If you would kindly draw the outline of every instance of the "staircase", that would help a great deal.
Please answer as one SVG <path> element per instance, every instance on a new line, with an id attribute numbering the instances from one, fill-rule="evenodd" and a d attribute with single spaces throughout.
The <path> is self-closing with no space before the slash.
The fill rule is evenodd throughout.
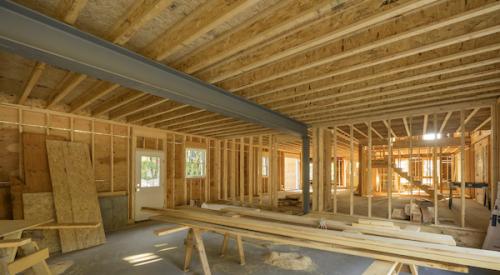
<path id="1" fill-rule="evenodd" d="M 432 199 L 434 196 L 434 189 L 433 187 L 422 184 L 422 182 L 417 180 L 412 180 L 408 173 L 404 171 L 393 163 L 392 164 L 393 171 L 397 173 L 400 177 L 405 179 L 412 184 L 429 195 L 430 195 Z M 372 160 L 372 167 L 375 168 L 387 168 L 388 162 L 387 158 L 383 160 Z M 438 194 L 438 199 L 440 200 L 444 197 L 440 194 Z"/>

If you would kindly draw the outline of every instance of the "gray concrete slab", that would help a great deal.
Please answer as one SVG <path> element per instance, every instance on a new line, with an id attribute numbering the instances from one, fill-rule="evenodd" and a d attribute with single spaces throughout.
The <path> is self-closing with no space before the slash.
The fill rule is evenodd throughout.
<path id="1" fill-rule="evenodd" d="M 180 232 L 162 237 L 157 237 L 151 232 L 166 225 L 155 222 L 144 222 L 107 235 L 107 243 L 97 247 L 61 255 L 51 256 L 49 263 L 57 263 L 67 261 L 74 261 L 73 265 L 62 274 L 72 275 L 105 275 L 118 274 L 122 275 L 135 274 L 147 275 L 164 274 L 174 275 L 179 274 L 203 274 L 197 253 L 194 255 L 190 272 L 186 273 L 182 271 L 184 251 L 183 244 L 186 232 Z M 246 265 L 241 267 L 234 240 L 230 241 L 227 255 L 221 259 L 219 252 L 222 241 L 222 236 L 207 232 L 203 236 L 212 273 L 221 275 L 234 274 L 337 274 L 355 275 L 360 274 L 372 263 L 371 259 L 290 246 L 275 245 L 267 243 L 254 241 L 245 241 Z M 292 271 L 282 269 L 266 264 L 264 259 L 271 251 L 288 252 L 295 252 L 311 258 L 314 266 L 312 270 L 306 271 Z M 424 268 L 419 268 L 420 274 L 459 274 L 455 273 Z M 470 274 L 500 274 L 499 272 L 477 269 L 471 269 Z"/>

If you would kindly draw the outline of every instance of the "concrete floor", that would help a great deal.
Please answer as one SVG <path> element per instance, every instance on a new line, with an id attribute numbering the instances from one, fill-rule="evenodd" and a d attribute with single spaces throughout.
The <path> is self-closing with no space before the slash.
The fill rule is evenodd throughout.
<path id="1" fill-rule="evenodd" d="M 62 255 L 51 256 L 48 264 L 58 264 L 72 261 L 73 265 L 62 274 L 75 275 L 85 275 L 138 274 L 145 275 L 154 274 L 202 274 L 198 256 L 194 254 L 190 272 L 186 273 L 182 271 L 184 248 L 183 243 L 186 232 L 182 232 L 162 237 L 157 237 L 151 232 L 166 225 L 153 222 L 144 222 L 119 231 L 107 234 L 107 243 L 97 247 Z M 244 244 L 247 264 L 243 266 L 239 266 L 239 260 L 234 241 L 230 242 L 227 256 L 223 258 L 219 257 L 219 250 L 223 239 L 219 234 L 205 233 L 203 237 L 207 252 L 212 274 L 338 274 L 355 275 L 360 274 L 372 263 L 371 259 L 309 249 L 287 246 L 283 246 L 245 240 Z M 310 271 L 291 271 L 278 268 L 265 263 L 264 259 L 271 251 L 288 252 L 295 252 L 305 256 L 309 256 L 313 261 L 315 267 Z M 423 268 L 419 268 L 420 274 L 460 274 L 451 272 Z M 497 272 L 478 269 L 471 269 L 470 274 L 500 274 Z"/>

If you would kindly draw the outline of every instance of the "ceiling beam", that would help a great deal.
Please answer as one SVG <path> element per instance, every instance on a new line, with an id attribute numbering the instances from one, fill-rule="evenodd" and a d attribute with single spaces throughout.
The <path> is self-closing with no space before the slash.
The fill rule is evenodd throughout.
<path id="1" fill-rule="evenodd" d="M 246 72 L 236 78 L 231 79 L 220 83 L 221 87 L 234 91 L 239 91 L 245 89 L 254 91 L 254 94 L 264 94 L 268 89 L 262 89 L 262 85 L 258 85 L 265 83 L 269 86 L 280 86 L 278 85 L 268 85 L 272 81 L 276 83 L 286 83 L 285 85 L 299 81 L 303 81 L 313 77 L 319 77 L 316 69 L 320 66 L 331 64 L 335 64 L 336 69 L 341 60 L 381 47 L 388 48 L 390 44 L 396 43 L 426 33 L 447 27 L 447 26 L 460 23 L 471 19 L 498 11 L 500 8 L 499 2 L 486 5 L 445 18 L 439 18 L 430 22 L 429 24 L 413 28 L 406 31 L 401 31 L 395 34 L 387 33 L 388 37 L 377 37 L 377 41 L 370 38 L 370 32 L 365 32 L 366 36 L 360 44 L 361 46 L 350 49 L 343 50 L 339 53 L 333 54 L 326 50 L 326 46 L 318 47 L 304 53 L 304 57 L 299 59 L 296 58 L 292 59 L 288 58 L 270 65 L 261 67 L 251 72 Z M 401 58 L 410 54 L 408 50 L 399 53 L 389 55 L 388 61 Z M 420 50 L 419 44 L 415 44 L 415 48 L 410 51 Z M 391 30 L 398 27 L 395 23 L 395 26 L 390 26 Z M 450 43 L 450 40 L 445 40 L 444 43 Z M 420 16 L 417 12 L 413 16 Z"/>
<path id="2" fill-rule="evenodd" d="M 474 116 L 480 109 L 481 108 L 474 108 L 472 112 L 468 115 L 464 121 L 463 126 L 464 124 L 464 128 L 467 124 Z M 461 127 L 460 125 L 456 131 L 455 131 L 456 133 L 461 132 Z"/>
<path id="3" fill-rule="evenodd" d="M 489 117 L 477 126 L 472 132 L 475 132 L 479 130 L 483 127 L 489 122 L 490 122 L 492 118 L 491 116 Z"/>
<path id="4" fill-rule="evenodd" d="M 405 130 L 407 134 L 408 137 L 411 137 L 411 135 L 407 119 L 407 117 L 403 117 L 402 119 L 404 124 Z"/>
<path id="5" fill-rule="evenodd" d="M 140 92 L 132 90 L 128 90 L 125 94 L 120 95 L 116 95 L 110 99 L 100 104 L 95 108 L 94 108 L 92 112 L 92 116 L 99 116 L 105 113 L 107 113 L 113 110 L 123 106 L 136 100 L 143 97 L 147 96 L 147 94 Z"/>
<path id="6" fill-rule="evenodd" d="M 389 124 L 387 120 L 383 120 L 383 122 L 386 127 L 393 137 L 397 137 L 397 136 L 390 125 Z"/>
<path id="7" fill-rule="evenodd" d="M 373 128 L 373 122 L 371 127 L 370 128 L 370 126 L 368 122 L 364 122 L 369 129 L 372 128 L 371 129 L 372 131 L 372 132 L 376 134 L 379 138 L 383 139 L 383 137 L 379 132 L 374 129 L 376 128 Z"/>
<path id="8" fill-rule="evenodd" d="M 426 135 L 427 133 L 428 123 L 428 119 L 429 115 L 427 114 L 424 115 L 423 124 L 423 130 L 422 135 Z"/>
<path id="9" fill-rule="evenodd" d="M 439 131 L 439 134 L 442 134 L 443 130 L 445 129 L 446 125 L 450 118 L 453 112 L 451 110 L 449 113 L 448 111 L 445 117 L 445 119 L 444 119 Z"/>
<path id="10" fill-rule="evenodd" d="M 144 55 L 160 61 L 165 59 L 180 49 L 185 45 L 194 41 L 211 30 L 253 5 L 255 5 L 255 1 L 251 0 L 236 0 L 232 1 L 220 0 L 211 0 L 194 9 L 194 11 L 190 13 L 156 39 L 142 51 Z"/>
<path id="11" fill-rule="evenodd" d="M 363 132 L 357 128 L 353 125 L 353 129 L 358 133 L 364 137 L 368 138 L 368 135 Z"/>
<path id="12" fill-rule="evenodd" d="M 299 136 L 307 136 L 307 125 L 263 107 L 257 104 L 231 94 L 226 91 L 166 66 L 148 59 L 109 42 L 82 32 L 55 20 L 14 3 L 3 0 L 0 4 L 0 48 L 27 57 L 43 61 L 66 69 L 112 82 L 129 88 L 136 89 L 164 98 L 180 102 L 238 119 Z"/>
<path id="13" fill-rule="evenodd" d="M 44 70 L 46 66 L 45 63 L 37 62 L 36 62 L 31 73 L 29 78 L 26 82 L 19 98 L 17 104 L 24 104 L 24 103 L 37 83 Z"/>
<path id="14" fill-rule="evenodd" d="M 57 7 L 57 15 L 55 15 L 63 21 L 69 24 L 74 24 L 76 21 L 80 13 L 86 5 L 88 1 L 86 0 L 60 0 Z"/>

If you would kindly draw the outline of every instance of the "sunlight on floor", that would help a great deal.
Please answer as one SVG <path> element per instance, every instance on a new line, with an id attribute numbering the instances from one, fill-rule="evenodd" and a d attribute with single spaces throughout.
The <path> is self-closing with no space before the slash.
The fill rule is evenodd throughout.
<path id="1" fill-rule="evenodd" d="M 157 262 L 163 260 L 163 259 L 153 253 L 141 253 L 143 254 L 139 254 L 123 258 L 123 260 L 128 262 L 134 266 L 139 266 L 151 263 Z"/>

